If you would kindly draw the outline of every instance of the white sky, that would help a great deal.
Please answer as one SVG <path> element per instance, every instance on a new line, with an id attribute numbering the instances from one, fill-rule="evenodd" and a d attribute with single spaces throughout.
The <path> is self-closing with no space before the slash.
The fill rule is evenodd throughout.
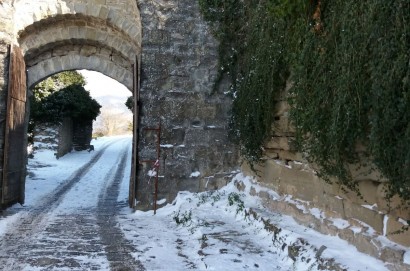
<path id="1" fill-rule="evenodd" d="M 87 70 L 78 70 L 85 78 L 87 83 L 84 88 L 89 91 L 92 98 L 94 98 L 104 108 L 110 108 L 110 110 L 114 110 L 119 113 L 125 113 L 129 118 L 132 117 L 132 113 L 125 105 L 127 98 L 133 95 L 124 85 L 113 79 L 98 72 Z"/>
<path id="2" fill-rule="evenodd" d="M 90 91 L 92 97 L 96 98 L 102 96 L 107 96 L 122 97 L 125 99 L 133 94 L 123 85 L 117 81 L 113 79 L 98 72 L 87 70 L 78 70 L 86 79 L 87 83 L 85 88 Z"/>

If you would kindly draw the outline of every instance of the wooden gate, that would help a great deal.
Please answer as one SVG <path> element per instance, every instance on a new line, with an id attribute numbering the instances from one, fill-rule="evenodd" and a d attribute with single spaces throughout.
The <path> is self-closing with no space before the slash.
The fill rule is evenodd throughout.
<path id="1" fill-rule="evenodd" d="M 134 63 L 133 68 L 133 115 L 134 113 L 133 122 L 133 133 L 132 156 L 132 164 L 130 181 L 129 192 L 129 204 L 130 208 L 135 208 L 136 204 L 137 182 L 138 177 L 139 161 L 138 153 L 139 133 L 139 115 L 140 111 L 139 92 L 140 83 L 139 76 L 139 66 L 138 57 L 136 57 L 135 65 Z"/>
<path id="2" fill-rule="evenodd" d="M 24 204 L 25 181 L 27 154 L 27 130 L 25 118 L 26 118 L 26 95 L 27 91 L 26 84 L 26 69 L 23 55 L 19 47 L 15 46 L 10 46 L 10 52 L 9 77 L 8 86 L 7 109 L 4 152 L 3 177 L 1 185 L 1 206 L 8 206 L 17 203 Z"/>

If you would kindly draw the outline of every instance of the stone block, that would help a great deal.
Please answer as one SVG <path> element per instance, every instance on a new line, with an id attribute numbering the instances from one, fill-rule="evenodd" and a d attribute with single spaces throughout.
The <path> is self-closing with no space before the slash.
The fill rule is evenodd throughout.
<path id="1" fill-rule="evenodd" d="M 288 166 L 291 168 L 295 170 L 299 170 L 299 171 L 308 169 L 308 165 L 300 162 L 294 161 L 286 161 Z"/>
<path id="2" fill-rule="evenodd" d="M 263 159 L 277 159 L 279 158 L 278 153 L 276 150 L 272 149 L 266 149 L 264 152 L 264 154 L 262 158 Z"/>
<path id="3" fill-rule="evenodd" d="M 376 202 L 379 209 L 381 211 L 397 217 L 400 217 L 406 220 L 410 220 L 410 206 L 405 203 L 400 197 L 396 195 L 390 199 L 386 199 L 386 192 L 385 188 L 386 184 L 382 183 L 378 185 L 376 198 Z"/>
<path id="4" fill-rule="evenodd" d="M 216 190 L 221 188 L 227 184 L 227 180 L 223 178 L 209 177 L 205 177 L 200 180 L 200 182 L 199 187 L 200 185 L 199 191 Z"/>
<path id="5" fill-rule="evenodd" d="M 184 141 L 185 137 L 185 129 L 184 129 L 180 127 L 176 127 L 176 128 L 171 129 L 170 140 L 174 145 L 182 145 Z"/>
<path id="6" fill-rule="evenodd" d="M 356 234 L 350 243 L 354 245 L 359 251 L 367 254 L 373 257 L 378 258 L 380 254 L 380 249 L 382 245 L 378 242 L 378 240 L 374 238 L 376 236 L 372 236 L 360 234 Z"/>
<path id="7" fill-rule="evenodd" d="M 182 178 L 177 181 L 177 190 L 180 191 L 200 191 L 200 183 L 197 179 L 193 178 L 187 178 L 189 179 L 183 178 Z"/>
<path id="8" fill-rule="evenodd" d="M 304 159 L 301 153 L 292 151 L 278 150 L 276 150 L 276 151 L 278 155 L 281 160 L 289 160 L 303 162 L 306 160 Z"/>
<path id="9" fill-rule="evenodd" d="M 253 169 L 251 165 L 245 160 L 242 159 L 241 164 L 241 170 L 245 175 L 250 176 L 254 178 L 258 181 L 262 181 L 260 180 L 264 177 L 263 174 L 264 167 L 261 165 L 256 164 L 256 165 L 253 166 L 257 168 L 255 169 Z"/>
<path id="10" fill-rule="evenodd" d="M 335 189 L 337 186 L 338 190 L 334 192 L 337 193 L 334 195 L 337 195 L 351 202 L 361 205 L 372 205 L 368 202 L 366 202 L 361 194 L 359 194 L 359 191 L 352 190 L 340 184 L 339 184 L 338 180 L 334 180 L 333 182 L 336 186 L 335 185 Z"/>
<path id="11" fill-rule="evenodd" d="M 345 215 L 347 219 L 352 218 L 356 219 L 365 223 L 372 227 L 375 231 L 379 234 L 383 233 L 383 223 L 384 215 L 379 213 L 378 211 L 375 211 L 345 199 L 344 203 L 344 207 Z"/>
<path id="12" fill-rule="evenodd" d="M 294 135 L 295 131 L 294 127 L 290 124 L 290 121 L 288 117 L 286 116 L 280 116 L 282 117 L 277 117 L 274 121 L 272 125 L 272 129 L 275 136 L 289 136 Z"/>
<path id="13" fill-rule="evenodd" d="M 338 217 L 345 218 L 344 207 L 344 200 L 336 196 L 324 193 L 318 196 L 318 201 L 314 203 L 315 206 L 326 211 L 330 211 L 336 213 Z M 331 214 L 330 216 L 335 216 L 335 214 Z"/>
<path id="14" fill-rule="evenodd" d="M 290 109 L 290 106 L 288 102 L 284 101 L 278 101 L 275 106 L 274 112 L 274 116 L 276 117 L 278 116 L 282 116 L 286 114 Z"/>
<path id="15" fill-rule="evenodd" d="M 380 259 L 385 262 L 394 263 L 399 263 L 403 262 L 403 258 L 404 254 L 405 251 L 401 249 L 395 248 L 388 246 L 386 246 L 381 249 Z"/>
<path id="16" fill-rule="evenodd" d="M 97 47 L 93 46 L 85 45 L 81 47 L 81 49 L 80 54 L 85 56 L 89 56 L 93 55 L 97 53 Z"/>
<path id="17" fill-rule="evenodd" d="M 387 237 L 391 240 L 397 243 L 407 247 L 410 247 L 410 232 L 409 230 L 405 231 L 403 231 L 403 227 L 407 227 L 403 220 L 403 222 L 399 221 L 396 217 L 388 216 L 386 234 L 387 232 Z"/>
<path id="18" fill-rule="evenodd" d="M 195 129 L 187 129 L 186 133 L 185 142 L 186 145 L 191 147 L 194 146 L 204 146 L 209 144 L 209 136 L 210 132 L 209 130 L 207 131 L 201 129 L 197 129 L 193 128 Z"/>
<path id="19" fill-rule="evenodd" d="M 294 146 L 292 146 L 292 140 L 295 138 L 289 137 L 273 137 L 263 146 L 270 149 L 278 149 L 287 151 L 294 150 Z"/>
<path id="20" fill-rule="evenodd" d="M 333 181 L 329 183 L 321 179 L 322 181 L 324 193 L 325 193 L 330 196 L 336 196 L 334 197 L 344 198 L 339 195 L 341 194 L 340 185 L 335 181 Z"/>
<path id="21" fill-rule="evenodd" d="M 106 19 L 108 18 L 109 10 L 107 7 L 103 6 L 102 6 L 100 10 L 99 16 L 100 18 L 105 20 Z"/>
<path id="22" fill-rule="evenodd" d="M 351 175 L 353 179 L 358 181 L 369 180 L 381 182 L 386 181 L 386 179 L 382 178 L 382 176 L 379 170 L 373 165 L 372 165 L 371 165 L 349 164 L 349 170 Z"/>
<path id="23" fill-rule="evenodd" d="M 376 203 L 377 201 L 377 192 L 379 183 L 369 180 L 364 180 L 359 182 L 358 183 L 358 188 L 361 194 L 360 198 L 359 196 L 357 196 L 353 191 L 353 196 L 352 194 L 351 199 L 360 204 L 365 204 L 372 205 Z"/>
<path id="24" fill-rule="evenodd" d="M 238 169 L 240 163 L 239 162 L 239 154 L 237 150 L 235 150 L 235 146 L 227 145 L 229 147 L 223 148 L 225 149 L 229 149 L 223 153 L 223 164 L 225 169 L 236 170 Z"/>
<path id="25" fill-rule="evenodd" d="M 323 194 L 323 186 L 321 181 L 314 173 L 309 171 L 299 170 L 292 169 L 285 165 L 277 161 L 269 160 L 265 162 L 265 167 L 263 173 L 263 178 L 261 182 L 271 183 L 278 187 L 278 192 L 284 194 L 289 194 L 293 195 L 297 198 L 304 200 L 311 201 L 317 201 L 319 195 Z"/>
<path id="26" fill-rule="evenodd" d="M 216 108 L 215 106 L 207 105 L 209 106 L 204 106 L 198 107 L 197 112 L 197 117 L 203 120 L 207 121 L 211 121 L 215 119 L 216 117 Z"/>

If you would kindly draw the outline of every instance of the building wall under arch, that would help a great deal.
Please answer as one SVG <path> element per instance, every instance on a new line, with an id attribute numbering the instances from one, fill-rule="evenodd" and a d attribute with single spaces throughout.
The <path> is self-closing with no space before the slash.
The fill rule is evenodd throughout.
<path id="1" fill-rule="evenodd" d="M 40 80 L 57 72 L 74 69 L 88 69 L 98 71 L 122 83 L 131 89 L 132 83 L 131 65 L 136 57 L 141 58 L 141 100 L 142 104 L 140 154 L 140 159 L 151 159 L 153 154 L 148 136 L 144 132 L 144 128 L 157 127 L 161 121 L 161 150 L 159 194 L 157 199 L 164 199 L 168 202 L 173 200 L 178 191 L 187 190 L 194 192 L 217 188 L 226 183 L 231 172 L 236 169 L 238 156 L 236 150 L 227 137 L 227 123 L 231 99 L 220 92 L 211 96 L 213 85 L 217 70 L 217 42 L 212 36 L 206 24 L 202 19 L 197 2 L 189 0 L 152 1 L 144 0 L 133 1 L 77 0 L 45 0 L 39 1 L 17 0 L 12 8 L 16 18 L 11 39 L 5 43 L 14 42 L 20 44 L 25 56 L 28 72 L 28 85 L 32 86 Z M 148 181 L 146 172 L 152 165 L 148 163 L 142 163 L 139 177 L 137 198 L 140 209 L 153 209 L 153 186 Z M 138 3 L 141 13 L 136 8 Z"/>
<path id="2" fill-rule="evenodd" d="M 146 128 L 157 127 L 161 121 L 161 149 L 158 192 L 158 200 L 166 199 L 169 204 L 178 192 L 188 190 L 194 192 L 214 189 L 225 185 L 238 165 L 238 156 L 236 148 L 228 139 L 228 124 L 231 99 L 222 92 L 212 93 L 214 81 L 217 75 L 218 60 L 217 43 L 200 13 L 198 1 L 186 0 L 152 1 L 148 0 L 138 0 L 141 14 L 143 33 L 142 41 L 141 96 L 142 105 L 140 154 L 141 160 L 151 160 L 156 158 L 155 141 L 153 134 L 143 130 Z M 152 163 L 141 163 L 137 195 L 139 209 L 152 209 L 154 200 L 154 188 L 153 181 L 149 182 L 148 170 L 152 168 Z"/>
<path id="3" fill-rule="evenodd" d="M 8 49 L 11 44 L 16 44 L 22 49 L 25 56 L 29 87 L 43 79 L 55 73 L 66 70 L 87 69 L 98 71 L 116 80 L 132 90 L 132 66 L 141 53 L 141 25 L 138 8 L 135 1 L 131 0 L 116 1 L 86 0 L 43 0 L 39 1 L 23 0 L 1 0 L 0 5 L 0 159 L 0 183 L 2 183 L 2 174 L 4 139 L 5 128 L 4 123 L 6 115 L 6 101 L 8 82 Z"/>

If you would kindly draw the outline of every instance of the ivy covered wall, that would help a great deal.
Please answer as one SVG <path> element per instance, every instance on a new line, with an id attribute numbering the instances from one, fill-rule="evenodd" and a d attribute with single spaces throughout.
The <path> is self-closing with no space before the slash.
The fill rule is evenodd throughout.
<path id="1" fill-rule="evenodd" d="M 241 145 L 242 155 L 250 162 L 257 163 L 264 153 L 263 145 L 275 132 L 275 102 L 284 98 L 290 105 L 290 122 L 295 130 L 295 139 L 292 143 L 299 152 L 305 154 L 305 158 L 317 166 L 320 177 L 327 181 L 336 180 L 345 187 L 359 192 L 356 181 L 351 176 L 350 165 L 358 163 L 371 170 L 373 165 L 388 179 L 385 196 L 389 199 L 398 194 L 405 202 L 410 201 L 410 2 L 405 0 L 389 1 L 340 1 L 322 0 L 314 1 L 300 0 L 296 1 L 274 0 L 245 1 L 222 0 L 199 0 L 204 16 L 211 24 L 215 35 L 220 41 L 219 80 L 227 76 L 233 81 L 230 90 L 234 98 L 231 122 L 231 135 Z M 289 90 L 283 92 L 287 83 Z"/>

